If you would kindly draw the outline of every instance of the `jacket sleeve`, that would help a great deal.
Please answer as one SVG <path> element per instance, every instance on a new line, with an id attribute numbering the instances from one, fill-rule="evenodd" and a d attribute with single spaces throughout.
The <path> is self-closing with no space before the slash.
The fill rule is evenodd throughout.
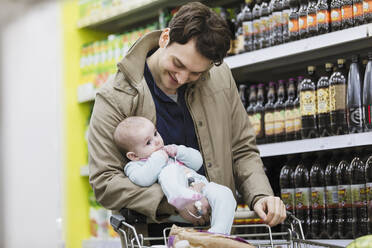
<path id="1" fill-rule="evenodd" d="M 183 163 L 188 167 L 196 171 L 198 171 L 201 167 L 203 163 L 203 160 L 201 155 L 199 151 L 190 147 L 187 147 L 183 145 L 179 145 L 178 147 L 177 145 L 177 152 L 176 159 Z"/>
<path id="2" fill-rule="evenodd" d="M 232 136 L 232 144 L 233 162 L 236 186 L 239 192 L 243 195 L 244 199 L 248 204 L 251 209 L 253 209 L 254 204 L 261 198 L 265 196 L 274 195 L 268 179 L 264 171 L 262 162 L 256 145 L 255 134 L 252 126 L 249 121 L 248 116 L 239 96 L 237 88 L 230 69 L 224 64 L 227 68 L 230 79 L 230 94 L 229 99 L 231 99 Z"/>
<path id="3" fill-rule="evenodd" d="M 166 215 L 175 213 L 175 209 L 170 206 L 166 201 L 160 185 L 156 183 L 148 187 L 140 187 L 131 182 L 123 171 L 124 166 L 128 161 L 120 152 L 113 142 L 113 137 L 114 128 L 125 118 L 130 111 L 125 112 L 121 108 L 132 108 L 131 102 L 119 108 L 116 100 L 113 96 L 112 88 L 108 85 L 104 85 L 97 94 L 91 118 L 88 139 L 89 165 L 89 180 L 98 202 L 107 209 L 115 210 L 119 210 L 123 208 L 129 208 L 145 215 L 156 221 L 157 213 L 158 208 L 162 210 L 162 214 Z M 122 93 L 121 97 L 126 97 Z"/>
<path id="4" fill-rule="evenodd" d="M 137 185 L 144 187 L 148 187 L 157 182 L 159 174 L 164 166 L 166 166 L 167 160 L 164 156 L 158 152 L 154 152 L 146 161 L 134 161 L 130 162 L 125 166 L 124 171 L 131 181 Z"/>

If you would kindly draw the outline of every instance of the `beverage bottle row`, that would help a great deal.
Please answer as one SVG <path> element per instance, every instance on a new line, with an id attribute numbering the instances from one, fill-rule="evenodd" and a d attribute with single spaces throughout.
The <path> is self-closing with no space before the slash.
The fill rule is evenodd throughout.
<path id="1" fill-rule="evenodd" d="M 287 82 L 280 80 L 276 83 L 269 82 L 265 102 L 265 84 L 251 85 L 247 97 L 247 85 L 239 85 L 240 96 L 247 111 L 250 122 L 256 132 L 256 140 L 258 144 L 286 141 L 309 138 L 322 137 L 367 131 L 372 131 L 372 114 L 371 110 L 372 100 L 372 52 L 369 52 L 365 68 L 360 68 L 357 56 L 352 56 L 349 72 L 346 70 L 346 59 L 337 59 L 337 68 L 331 63 L 325 63 L 325 73 L 318 77 L 315 66 L 308 66 L 308 73 L 305 77 L 301 76 L 289 78 Z"/>
<path id="2" fill-rule="evenodd" d="M 231 31 L 234 35 L 234 44 L 235 50 L 229 54 L 238 54 L 243 52 L 247 52 L 313 36 L 372 22 L 372 4 L 370 0 L 269 0 L 246 0 L 239 13 L 232 19 L 228 19 L 228 15 L 222 15 L 229 24 Z"/>
<path id="3" fill-rule="evenodd" d="M 286 206 L 287 210 L 293 212 L 301 221 L 304 233 L 307 238 L 320 239 L 351 239 L 372 233 L 372 158 L 371 153 L 352 152 L 351 154 L 343 153 L 336 153 L 330 158 L 324 154 L 316 157 L 306 157 L 302 159 L 296 157 L 288 160 L 287 164 L 282 167 L 280 174 L 280 179 L 281 197 Z M 283 224 L 282 228 L 284 232 L 289 227 Z"/>

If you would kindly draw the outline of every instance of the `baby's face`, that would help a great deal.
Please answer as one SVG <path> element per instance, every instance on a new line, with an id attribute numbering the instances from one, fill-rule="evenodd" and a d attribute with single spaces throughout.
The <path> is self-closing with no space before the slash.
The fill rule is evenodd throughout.
<path id="1" fill-rule="evenodd" d="M 153 152 L 158 151 L 158 150 L 163 148 L 164 146 L 163 140 L 161 136 L 157 131 L 155 127 L 151 121 L 146 121 L 145 125 L 142 128 L 138 129 L 136 137 L 135 145 L 133 151 L 137 156 L 140 159 L 144 158 L 148 158 Z"/>

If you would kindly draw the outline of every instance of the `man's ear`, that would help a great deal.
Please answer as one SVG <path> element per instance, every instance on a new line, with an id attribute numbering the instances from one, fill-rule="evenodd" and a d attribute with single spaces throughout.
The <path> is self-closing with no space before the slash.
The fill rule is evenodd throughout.
<path id="1" fill-rule="evenodd" d="M 170 31 L 170 28 L 167 28 L 163 30 L 160 36 L 159 41 L 159 47 L 161 48 L 165 48 L 168 44 L 170 39 L 169 35 Z"/>
<path id="2" fill-rule="evenodd" d="M 138 161 L 139 159 L 139 157 L 133 152 L 127 152 L 126 155 L 127 158 L 132 161 Z"/>

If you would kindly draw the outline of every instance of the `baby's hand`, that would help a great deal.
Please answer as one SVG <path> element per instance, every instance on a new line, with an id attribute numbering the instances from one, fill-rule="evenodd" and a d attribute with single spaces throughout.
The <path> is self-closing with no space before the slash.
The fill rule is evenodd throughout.
<path id="1" fill-rule="evenodd" d="M 166 145 L 168 146 L 164 146 L 164 150 L 166 151 L 168 155 L 172 157 L 176 157 L 178 149 L 176 145 Z"/>
<path id="2" fill-rule="evenodd" d="M 155 152 L 162 154 L 160 155 L 163 155 L 166 159 L 167 161 L 169 157 L 167 153 L 164 149 L 161 149 Z"/>

